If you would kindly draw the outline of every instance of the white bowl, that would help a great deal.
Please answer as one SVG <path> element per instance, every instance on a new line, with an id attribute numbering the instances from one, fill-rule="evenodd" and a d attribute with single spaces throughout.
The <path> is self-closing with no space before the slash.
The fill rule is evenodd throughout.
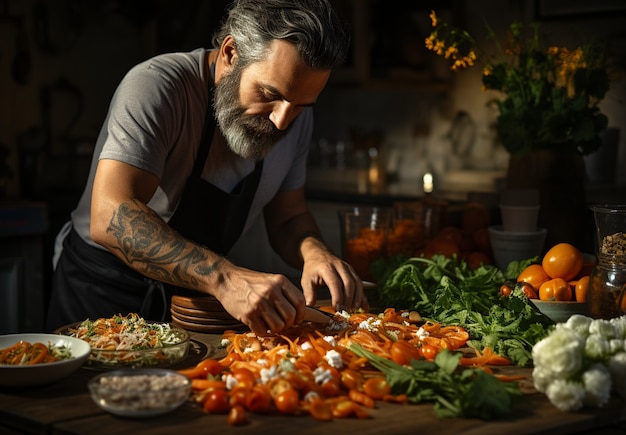
<path id="1" fill-rule="evenodd" d="M 146 368 L 134 369 L 128 368 L 103 373 L 91 379 L 88 384 L 91 396 L 95 403 L 103 409 L 117 415 L 129 417 L 148 417 L 171 412 L 188 400 L 192 385 L 190 379 L 173 370 L 165 369 Z"/>
<path id="2" fill-rule="evenodd" d="M 43 385 L 57 381 L 68 376 L 82 366 L 90 355 L 90 345 L 81 339 L 55 334 L 33 333 L 25 333 L 23 334 L 12 334 L 0 336 L 0 350 L 9 347 L 20 341 L 25 341 L 32 344 L 37 342 L 57 347 L 64 346 L 69 348 L 72 358 L 49 363 L 45 363 L 29 365 L 0 365 L 0 386 L 26 386 Z"/>
<path id="3" fill-rule="evenodd" d="M 488 232 L 494 256 L 496 266 L 502 270 L 505 270 L 510 262 L 525 260 L 542 254 L 544 242 L 548 231 L 544 228 L 540 228 L 536 231 L 526 232 L 514 232 L 504 231 L 501 226 L 489 226 Z"/>

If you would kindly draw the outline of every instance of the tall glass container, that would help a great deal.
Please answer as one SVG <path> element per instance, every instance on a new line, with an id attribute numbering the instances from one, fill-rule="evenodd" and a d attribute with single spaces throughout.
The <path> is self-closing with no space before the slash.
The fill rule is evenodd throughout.
<path id="1" fill-rule="evenodd" d="M 595 217 L 598 248 L 598 263 L 591 273 L 587 300 L 590 316 L 594 318 L 610 319 L 626 314 L 626 205 L 603 205 L 591 207 Z"/>

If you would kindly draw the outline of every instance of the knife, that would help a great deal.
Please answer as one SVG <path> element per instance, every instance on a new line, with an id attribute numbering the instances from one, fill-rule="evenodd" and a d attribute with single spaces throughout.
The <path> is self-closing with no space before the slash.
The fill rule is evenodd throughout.
<path id="1" fill-rule="evenodd" d="M 307 306 L 305 313 L 304 320 L 314 323 L 328 324 L 332 319 L 332 315 L 314 307 Z"/>

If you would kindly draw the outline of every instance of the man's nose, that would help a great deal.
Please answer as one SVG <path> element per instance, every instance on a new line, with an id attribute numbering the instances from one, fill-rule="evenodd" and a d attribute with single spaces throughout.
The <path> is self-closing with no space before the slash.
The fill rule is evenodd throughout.
<path id="1" fill-rule="evenodd" d="M 272 111 L 269 118 L 278 130 L 283 130 L 287 129 L 289 125 L 295 117 L 297 113 L 296 114 L 295 106 L 287 101 L 281 101 L 275 103 Z"/>

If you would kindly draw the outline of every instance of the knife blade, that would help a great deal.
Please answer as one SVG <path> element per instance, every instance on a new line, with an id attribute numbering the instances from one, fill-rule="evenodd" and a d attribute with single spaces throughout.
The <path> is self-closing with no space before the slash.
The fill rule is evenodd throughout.
<path id="1" fill-rule="evenodd" d="M 304 320 L 314 323 L 328 324 L 332 319 L 332 315 L 314 307 L 307 306 L 305 313 Z"/>

